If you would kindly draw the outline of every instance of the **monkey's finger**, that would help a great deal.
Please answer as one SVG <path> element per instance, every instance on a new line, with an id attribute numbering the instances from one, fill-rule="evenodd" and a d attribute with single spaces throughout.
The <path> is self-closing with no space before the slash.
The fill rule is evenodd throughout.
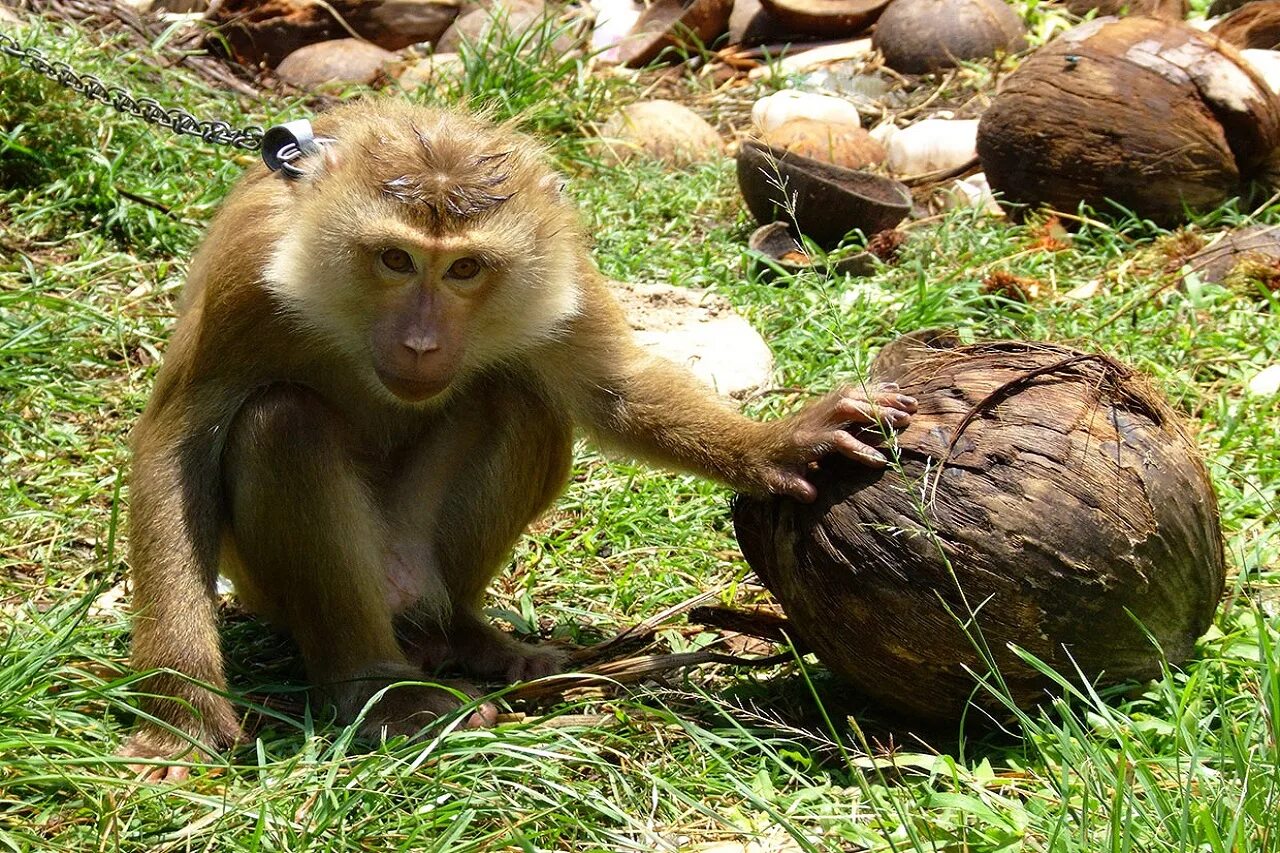
<path id="1" fill-rule="evenodd" d="M 873 447 L 859 440 L 847 432 L 838 432 L 833 435 L 831 440 L 834 447 L 840 454 L 851 460 L 873 468 L 885 468 L 888 464 L 888 459 Z"/>
<path id="2" fill-rule="evenodd" d="M 915 397 L 899 393 L 895 391 L 875 394 L 873 400 L 876 404 L 884 408 L 890 408 L 904 411 L 910 414 L 915 413 L 918 408 L 918 402 Z"/>
<path id="3" fill-rule="evenodd" d="M 780 469 L 775 471 L 774 475 L 768 478 L 769 491 L 774 494 L 790 497 L 802 503 L 811 503 L 817 499 L 817 490 L 809 481 L 802 476 L 786 469 Z"/>
<path id="4" fill-rule="evenodd" d="M 854 398 L 844 397 L 836 404 L 835 415 L 838 420 L 844 423 L 864 425 L 883 424 L 894 429 L 905 427 L 910 421 L 910 411 L 880 401 L 872 402 Z M 915 401 L 911 398 L 903 398 L 910 401 L 913 407 Z"/>
<path id="5" fill-rule="evenodd" d="M 485 702 L 480 705 L 466 720 L 462 727 L 469 729 L 478 729 L 491 728 L 497 724 L 499 715 L 497 707 L 493 703 Z"/>
<path id="6" fill-rule="evenodd" d="M 190 775 L 190 768 L 178 765 L 129 764 L 126 766 L 130 774 L 139 781 L 144 782 L 172 784 L 187 780 Z"/>

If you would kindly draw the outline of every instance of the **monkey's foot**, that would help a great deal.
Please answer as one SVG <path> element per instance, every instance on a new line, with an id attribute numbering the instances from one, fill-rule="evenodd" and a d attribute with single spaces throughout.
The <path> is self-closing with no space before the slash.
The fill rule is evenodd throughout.
<path id="1" fill-rule="evenodd" d="M 446 636 L 436 634 L 413 638 L 411 644 L 426 669 L 431 670 L 443 667 L 459 669 L 477 678 L 515 683 L 557 674 L 564 671 L 569 661 L 569 650 L 551 645 L 533 645 L 521 642 L 479 617 L 464 616 L 457 619 Z"/>
<path id="2" fill-rule="evenodd" d="M 206 732 L 194 734 L 190 740 L 164 729 L 145 723 L 120 747 L 116 754 L 125 758 L 139 760 L 126 765 L 130 774 L 142 781 L 173 783 L 184 781 L 191 774 L 188 764 L 208 761 L 215 750 L 229 746 L 239 739 L 241 733 L 238 727 L 214 734 Z M 201 747 L 193 746 L 191 739 L 206 746 Z"/>
<path id="3" fill-rule="evenodd" d="M 401 736 L 413 739 L 421 735 L 425 727 L 440 717 L 453 713 L 481 693 L 473 686 L 462 681 L 399 684 L 399 682 L 423 682 L 423 673 L 415 668 L 399 665 L 382 667 L 327 688 L 326 693 L 337 709 L 340 721 L 348 723 L 354 721 L 372 698 L 381 691 L 387 690 L 365 713 L 357 734 L 363 740 L 375 743 Z M 463 720 L 463 728 L 485 728 L 494 725 L 497 719 L 497 708 L 491 703 L 483 702 Z"/>

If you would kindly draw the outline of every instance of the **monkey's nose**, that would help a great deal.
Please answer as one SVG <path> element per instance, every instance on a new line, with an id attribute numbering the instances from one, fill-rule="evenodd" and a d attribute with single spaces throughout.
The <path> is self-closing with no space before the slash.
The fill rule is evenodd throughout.
<path id="1" fill-rule="evenodd" d="M 410 351 L 416 356 L 424 355 L 439 349 L 439 343 L 435 335 L 424 334 L 413 334 L 403 340 L 403 346 Z"/>

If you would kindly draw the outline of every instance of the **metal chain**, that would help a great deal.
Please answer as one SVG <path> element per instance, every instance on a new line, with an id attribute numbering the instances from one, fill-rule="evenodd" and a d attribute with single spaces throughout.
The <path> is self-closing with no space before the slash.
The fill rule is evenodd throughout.
<path id="1" fill-rule="evenodd" d="M 0 32 L 0 54 L 16 58 L 20 64 L 88 98 L 108 105 L 118 111 L 136 117 L 154 125 L 166 127 L 176 134 L 197 137 L 209 143 L 231 146 L 246 151 L 260 150 L 264 131 L 262 127 L 253 125 L 238 129 L 226 122 L 218 120 L 200 120 L 187 111 L 175 108 L 166 109 L 153 98 L 134 98 L 128 90 L 118 86 L 108 86 L 96 76 L 78 73 L 66 62 L 49 60 L 36 48 L 24 48 L 12 38 Z"/>

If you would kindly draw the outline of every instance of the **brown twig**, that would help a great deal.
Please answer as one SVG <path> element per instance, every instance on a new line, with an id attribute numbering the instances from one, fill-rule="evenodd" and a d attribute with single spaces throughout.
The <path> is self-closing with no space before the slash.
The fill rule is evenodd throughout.
<path id="1" fill-rule="evenodd" d="M 553 676 L 518 685 L 505 694 L 506 698 L 516 700 L 544 699 L 562 694 L 572 689 L 601 684 L 629 684 L 672 670 L 712 663 L 716 663 L 742 667 L 772 667 L 794 660 L 794 653 L 790 652 L 758 658 L 747 658 L 704 649 L 693 652 L 658 655 L 647 655 L 600 663 L 583 669 L 579 672 Z"/>
<path id="2" fill-rule="evenodd" d="M 960 165 L 946 169 L 900 178 L 900 182 L 910 187 L 925 185 L 938 182 L 960 176 L 979 165 L 979 160 L 976 155 Z"/>
<path id="3" fill-rule="evenodd" d="M 689 612 L 690 622 L 778 643 L 793 643 L 797 653 L 804 653 L 799 644 L 791 634 L 791 623 L 789 619 L 764 609 L 744 610 L 720 606 L 697 607 Z"/>
<path id="4" fill-rule="evenodd" d="M 571 655 L 571 660 L 578 665 L 600 660 L 623 647 L 640 645 L 648 642 L 657 628 L 679 615 L 719 596 L 725 590 L 722 586 L 701 593 L 667 608 L 620 632 L 612 638 L 603 642 L 574 651 Z"/>

